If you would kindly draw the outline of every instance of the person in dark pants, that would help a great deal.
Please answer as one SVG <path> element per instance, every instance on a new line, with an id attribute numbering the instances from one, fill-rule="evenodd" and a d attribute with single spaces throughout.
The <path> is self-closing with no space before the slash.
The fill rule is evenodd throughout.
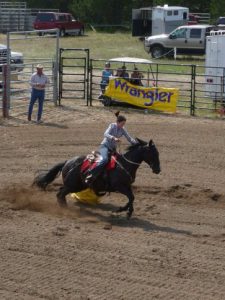
<path id="1" fill-rule="evenodd" d="M 101 89 L 101 93 L 98 98 L 99 99 L 103 99 L 104 97 L 105 90 L 107 86 L 109 83 L 109 79 L 112 75 L 113 77 L 113 72 L 110 68 L 110 66 L 111 66 L 109 62 L 106 62 L 105 65 L 105 67 L 103 71 L 102 72 L 102 77 L 100 85 Z"/>
<path id="2" fill-rule="evenodd" d="M 91 185 L 102 172 L 103 171 L 105 166 L 109 160 L 109 154 L 115 152 L 120 141 L 120 138 L 124 136 L 130 144 L 136 144 L 137 142 L 135 139 L 130 136 L 124 127 L 126 120 L 125 116 L 119 114 L 119 110 L 115 115 L 116 115 L 116 122 L 109 125 L 104 134 L 104 138 L 99 148 L 99 154 L 100 152 L 102 158 L 101 159 L 96 166 L 87 176 L 85 180 L 85 184 Z"/>
<path id="3" fill-rule="evenodd" d="M 43 110 L 43 105 L 45 97 L 45 88 L 49 81 L 48 77 L 43 73 L 43 66 L 39 63 L 36 68 L 37 70 L 36 72 L 32 74 L 30 82 L 30 84 L 32 88 L 30 101 L 28 111 L 28 121 L 31 121 L 32 115 L 33 107 L 36 101 L 37 99 L 38 101 L 38 108 L 37 119 L 37 123 L 42 123 L 41 119 Z"/>

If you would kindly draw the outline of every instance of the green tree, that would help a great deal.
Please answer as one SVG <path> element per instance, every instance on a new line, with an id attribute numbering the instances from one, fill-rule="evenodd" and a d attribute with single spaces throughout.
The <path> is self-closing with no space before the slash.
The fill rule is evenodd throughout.
<path id="1" fill-rule="evenodd" d="M 220 16 L 225 16 L 225 9 L 224 0 L 218 0 L 216 1 L 211 1 L 210 10 L 210 14 L 211 12 L 212 19 L 216 19 Z"/>
<path id="2" fill-rule="evenodd" d="M 197 12 L 201 13 L 204 12 L 211 13 L 212 17 L 215 18 L 225 15 L 225 11 L 224 0 L 211 0 L 207 1 L 203 0 L 167 0 L 169 1 L 161 0 L 57 0 L 59 1 L 51 0 L 27 0 L 27 6 L 33 8 L 44 8 L 50 10 L 54 8 L 66 12 L 68 11 L 74 14 L 75 18 L 77 16 L 82 20 L 87 23 L 104 24 L 123 24 L 129 22 L 131 23 L 132 13 L 132 9 L 137 8 L 146 7 L 150 7 L 158 5 L 163 5 L 166 3 L 171 6 L 174 5 L 180 6 L 184 6 L 189 8 L 190 12 Z"/>

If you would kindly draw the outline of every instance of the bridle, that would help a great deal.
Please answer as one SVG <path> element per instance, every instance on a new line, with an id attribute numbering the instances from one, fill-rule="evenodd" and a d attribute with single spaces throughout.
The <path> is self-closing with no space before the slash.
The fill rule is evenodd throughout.
<path id="1" fill-rule="evenodd" d="M 125 157 L 124 154 L 121 154 L 121 158 L 122 156 L 124 160 L 131 164 L 139 166 L 141 165 L 141 163 L 137 163 L 130 160 Z M 150 162 L 149 166 L 150 164 L 150 168 L 152 164 Z"/>

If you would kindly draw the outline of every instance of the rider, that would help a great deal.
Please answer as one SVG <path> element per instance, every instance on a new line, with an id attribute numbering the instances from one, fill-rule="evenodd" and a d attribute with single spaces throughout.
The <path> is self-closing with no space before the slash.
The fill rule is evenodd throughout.
<path id="1" fill-rule="evenodd" d="M 94 169 L 90 171 L 88 175 L 85 180 L 85 183 L 90 184 L 94 182 L 100 173 L 104 170 L 104 166 L 106 165 L 109 160 L 109 156 L 110 152 L 115 152 L 118 144 L 120 141 L 120 139 L 123 135 L 131 144 L 135 144 L 138 142 L 130 136 L 124 127 L 124 126 L 126 122 L 126 118 L 122 115 L 118 114 L 120 113 L 119 111 L 115 113 L 115 114 L 117 118 L 115 123 L 111 123 L 106 130 L 104 134 L 104 138 L 100 146 L 99 151 L 102 157 L 100 161 L 99 161 Z"/>

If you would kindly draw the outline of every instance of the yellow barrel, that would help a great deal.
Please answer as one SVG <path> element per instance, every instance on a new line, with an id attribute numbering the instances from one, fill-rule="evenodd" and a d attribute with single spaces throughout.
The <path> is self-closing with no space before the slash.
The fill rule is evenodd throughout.
<path id="1" fill-rule="evenodd" d="M 90 204 L 95 205 L 99 203 L 100 203 L 100 197 L 98 197 L 92 189 L 89 188 L 77 193 L 72 193 L 71 196 L 73 198 L 80 202 Z"/>

